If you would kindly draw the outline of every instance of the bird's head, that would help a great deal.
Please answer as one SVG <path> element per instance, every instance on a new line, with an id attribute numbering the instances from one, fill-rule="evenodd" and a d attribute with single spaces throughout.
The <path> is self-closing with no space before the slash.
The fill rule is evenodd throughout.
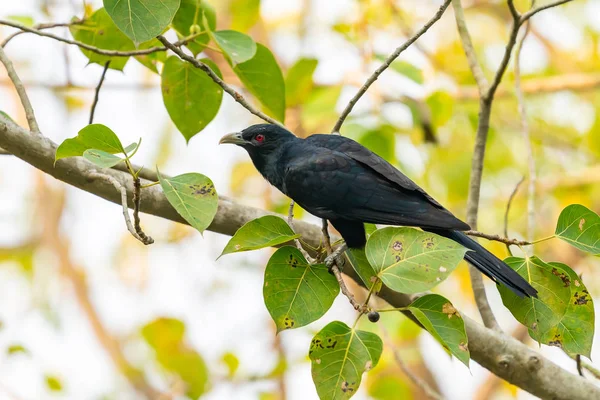
<path id="1" fill-rule="evenodd" d="M 273 124 L 255 124 L 239 132 L 235 132 L 224 136 L 220 139 L 219 144 L 234 144 L 242 147 L 247 150 L 251 156 L 266 156 L 286 143 L 296 138 L 291 132 L 280 126 Z"/>

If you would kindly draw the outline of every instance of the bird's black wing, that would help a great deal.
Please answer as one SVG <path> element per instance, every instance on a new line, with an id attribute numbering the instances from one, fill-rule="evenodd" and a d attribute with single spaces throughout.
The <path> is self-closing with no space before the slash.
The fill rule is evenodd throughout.
<path id="1" fill-rule="evenodd" d="M 338 219 L 391 225 L 414 226 L 438 229 L 449 229 L 462 230 L 469 229 L 468 225 L 458 219 L 431 198 L 415 184 L 385 161 L 357 143 L 347 139 L 359 148 L 354 148 L 342 140 L 340 147 L 327 141 L 324 145 L 315 139 L 308 138 L 305 145 L 295 150 L 286 163 L 283 191 L 308 211 L 317 216 L 331 220 Z"/>

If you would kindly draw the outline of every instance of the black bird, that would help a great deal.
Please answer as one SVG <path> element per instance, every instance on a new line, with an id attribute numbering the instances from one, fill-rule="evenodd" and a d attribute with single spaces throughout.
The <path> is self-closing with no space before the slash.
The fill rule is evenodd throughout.
<path id="1" fill-rule="evenodd" d="M 280 126 L 269 124 L 257 124 L 223 137 L 219 142 L 239 145 L 248 152 L 255 166 L 265 179 L 313 215 L 327 219 L 339 231 L 349 248 L 362 248 L 366 243 L 364 223 L 407 226 L 413 226 L 448 238 L 471 250 L 466 252 L 465 259 L 494 281 L 503 284 L 520 296 L 537 297 L 537 291 L 515 271 L 461 231 L 470 230 L 469 225 L 459 220 L 406 176 L 378 155 L 351 139 L 338 135 L 316 134 L 302 140 Z M 344 245 L 336 255 L 345 250 Z"/>

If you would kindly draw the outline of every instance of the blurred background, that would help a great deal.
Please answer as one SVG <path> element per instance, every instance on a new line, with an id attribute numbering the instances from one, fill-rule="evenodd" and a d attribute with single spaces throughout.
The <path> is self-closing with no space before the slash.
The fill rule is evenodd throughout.
<path id="1" fill-rule="evenodd" d="M 275 327 L 262 301 L 263 271 L 272 249 L 218 257 L 229 238 L 145 215 L 141 224 L 157 243 L 146 248 L 128 234 L 119 207 L 57 181 L 10 155 L 0 155 L 0 399 L 139 399 L 150 388 L 180 399 L 187 383 L 204 399 L 316 399 L 307 353 L 312 335 L 334 318 L 351 324 L 356 314 L 342 295 L 324 317 L 307 327 L 275 335 Z M 442 2 L 426 0 L 224 0 L 215 2 L 219 28 L 244 31 L 273 50 L 285 75 L 298 60 L 314 70 L 313 80 L 288 79 L 286 125 L 300 136 L 330 131 L 344 105 L 382 60 L 432 16 Z M 478 108 L 477 91 L 460 44 L 451 6 L 442 19 L 392 65 L 356 106 L 342 133 L 363 143 L 396 165 L 458 216 L 464 218 Z M 552 235 L 561 208 L 576 202 L 598 212 L 600 204 L 600 0 L 579 0 L 535 15 L 521 55 L 522 78 L 537 174 L 534 239 Z M 171 122 L 162 101 L 159 77 L 131 58 L 122 73 L 109 69 L 94 120 L 112 128 L 126 144 L 144 138 L 135 162 L 173 174 L 196 171 L 211 177 L 219 194 L 231 196 L 241 203 L 285 213 L 290 202 L 259 176 L 242 149 L 217 145 L 219 137 L 258 121 L 226 95 L 217 118 L 188 144 Z M 12 40 L 5 49 L 26 86 L 43 133 L 57 143 L 75 135 L 88 121 L 90 106 L 103 67 L 88 63 L 78 48 L 26 33 Z M 529 395 L 501 381 L 473 362 L 470 369 L 448 356 L 435 340 L 398 313 L 383 313 L 381 322 L 406 364 L 449 399 L 528 399 Z M 485 165 L 478 230 L 502 235 L 508 198 L 527 172 L 527 143 L 522 134 L 514 88 L 512 61 L 494 103 Z M 501 59 L 508 36 L 510 15 L 505 1 L 463 1 L 469 27 L 486 76 L 491 78 Z M 66 22 L 102 5 L 100 0 L 0 0 L 0 19 L 15 18 L 22 22 Z M 379 365 L 367 375 L 355 399 L 422 399 L 425 395 L 403 375 L 387 347 Z M 599 258 L 590 257 L 555 239 L 535 246 L 535 253 L 546 261 L 565 262 L 581 275 L 595 300 L 600 293 Z M 478 319 L 465 263 L 437 289 L 462 311 Z M 175 340 L 183 354 L 178 374 L 165 370 L 141 331 Z M 516 193 L 508 218 L 508 236 L 527 238 L 527 182 Z M 506 331 L 538 348 L 504 307 L 492 281 L 485 280 L 492 306 Z M 0 108 L 24 127 L 26 122 L 19 100 L 4 70 L 0 67 Z M 575 363 L 559 349 L 542 346 L 538 351 L 574 373 Z M 501 258 L 509 255 L 503 244 L 484 243 Z M 226 82 L 239 85 L 229 67 L 220 62 Z M 378 330 L 363 317 L 361 329 Z M 67 28 L 53 29 L 54 33 L 70 38 Z M 1 26 L 0 41 L 14 31 Z M 514 1 L 520 10 L 527 10 L 529 1 Z M 299 210 L 295 216 L 318 222 Z M 600 358 L 597 344 L 591 358 Z"/>

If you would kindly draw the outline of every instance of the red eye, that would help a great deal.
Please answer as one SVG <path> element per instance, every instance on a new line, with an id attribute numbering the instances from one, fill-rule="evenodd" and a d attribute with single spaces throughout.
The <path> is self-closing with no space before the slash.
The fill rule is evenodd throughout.
<path id="1" fill-rule="evenodd" d="M 260 134 L 257 134 L 255 137 L 255 139 L 257 142 L 262 143 L 265 139 L 264 135 Z"/>

